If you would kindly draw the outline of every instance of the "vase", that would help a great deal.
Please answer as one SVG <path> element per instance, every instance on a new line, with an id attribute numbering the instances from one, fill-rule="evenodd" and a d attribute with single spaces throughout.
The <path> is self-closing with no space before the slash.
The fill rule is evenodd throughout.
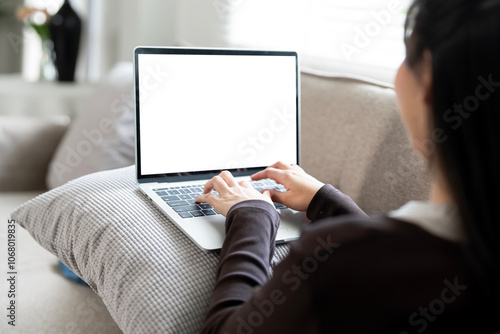
<path id="1" fill-rule="evenodd" d="M 49 39 L 42 39 L 42 55 L 40 61 L 39 77 L 39 81 L 53 81 L 56 76 L 56 70 L 53 61 L 53 42 Z"/>
<path id="2" fill-rule="evenodd" d="M 65 0 L 62 6 L 56 14 L 50 19 L 49 26 L 50 33 L 54 46 L 54 63 L 58 73 L 57 77 L 59 81 L 71 82 L 74 81 L 76 65 L 77 60 L 81 34 L 81 20 L 71 6 L 69 0 Z"/>

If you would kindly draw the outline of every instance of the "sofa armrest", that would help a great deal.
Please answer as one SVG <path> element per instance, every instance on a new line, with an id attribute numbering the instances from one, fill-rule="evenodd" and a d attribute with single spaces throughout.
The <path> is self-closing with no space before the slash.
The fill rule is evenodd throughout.
<path id="1" fill-rule="evenodd" d="M 0 191 L 12 191 L 45 190 L 46 186 L 45 181 L 48 165 L 59 143 L 67 128 L 69 121 L 68 117 L 55 117 L 47 118 L 16 116 L 9 116 L 1 115 L 0 120 Z"/>

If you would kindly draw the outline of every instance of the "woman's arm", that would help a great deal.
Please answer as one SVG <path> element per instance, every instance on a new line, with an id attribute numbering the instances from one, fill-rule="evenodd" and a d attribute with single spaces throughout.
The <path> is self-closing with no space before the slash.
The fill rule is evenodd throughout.
<path id="1" fill-rule="evenodd" d="M 213 293 L 212 300 L 205 322 L 202 333 L 210 333 L 221 332 L 217 330 L 232 313 L 252 295 L 254 288 L 263 285 L 269 278 L 269 264 L 274 252 L 274 242 L 279 224 L 279 217 L 272 204 L 257 200 L 249 200 L 234 205 L 228 213 L 226 221 L 226 237 L 221 252 L 216 275 L 216 282 Z"/>
<path id="2" fill-rule="evenodd" d="M 346 303 L 352 299 L 352 293 L 356 294 L 351 283 L 357 286 L 350 273 L 357 275 L 365 270 L 360 267 L 360 262 L 369 252 L 364 248 L 353 251 L 350 240 L 369 235 L 368 231 L 373 224 L 367 223 L 367 218 L 350 216 L 335 223 L 338 228 L 331 224 L 320 224 L 307 227 L 300 240 L 292 243 L 287 257 L 275 267 L 273 277 L 269 279 L 269 265 L 273 252 L 276 232 L 279 224 L 279 217 L 273 205 L 260 200 L 247 200 L 234 205 L 227 214 L 226 238 L 220 256 L 216 277 L 216 281 L 210 306 L 204 321 L 201 333 L 274 333 L 321 333 L 325 322 L 325 313 L 330 312 L 333 304 L 338 310 L 339 317 L 327 316 L 339 329 L 346 323 L 353 320 L 362 323 L 362 315 L 345 315 L 354 310 L 353 304 L 346 308 Z M 362 274 L 355 279 L 365 282 Z M 367 289 L 375 288 L 367 282 Z M 369 248 L 372 243 L 361 243 Z M 349 255 L 344 249 L 354 253 Z M 336 291 L 334 296 L 332 290 Z"/>
<path id="3" fill-rule="evenodd" d="M 304 284 L 300 289 L 296 289 L 296 278 L 285 276 L 268 284 L 269 274 L 269 264 L 274 251 L 275 239 L 280 220 L 277 212 L 273 205 L 268 191 L 259 194 L 248 182 L 237 183 L 229 172 L 224 172 L 209 181 L 205 187 L 204 194 L 196 199 L 200 202 L 208 202 L 218 211 L 226 216 L 226 238 L 221 251 L 212 301 L 203 326 L 202 333 L 256 333 L 279 332 L 288 333 L 301 328 L 307 329 L 302 319 L 311 319 L 311 315 L 301 307 L 310 310 L 306 304 L 311 297 Z M 218 191 L 219 195 L 212 194 L 212 190 Z M 292 289 L 285 286 L 292 283 Z"/>
<path id="4" fill-rule="evenodd" d="M 314 312 L 313 297 L 307 282 L 312 283 L 312 273 L 301 271 L 302 260 L 312 254 L 326 261 L 335 248 L 328 239 L 308 238 L 309 242 L 302 242 L 298 248 L 292 248 L 289 256 L 276 269 L 274 278 L 268 282 L 268 273 L 269 263 L 273 254 L 275 239 L 280 220 L 270 198 L 271 194 L 267 189 L 260 193 L 247 182 L 237 183 L 229 172 L 224 172 L 209 181 L 205 187 L 204 195 L 198 197 L 197 201 L 209 203 L 218 211 L 226 216 L 226 238 L 220 255 L 212 301 L 203 326 L 202 333 L 268 333 L 311 332 L 317 329 L 318 320 Z M 342 202 L 349 202 L 332 187 L 325 186 L 311 196 L 319 209 L 327 204 L 329 198 Z M 298 190 L 297 184 L 304 180 L 301 175 L 295 184 L 286 189 Z M 211 194 L 212 190 L 218 191 L 219 195 Z M 306 250 L 306 254 L 302 254 L 296 250 Z"/>
<path id="5" fill-rule="evenodd" d="M 315 318 L 310 307 L 311 297 L 305 284 L 301 284 L 300 277 L 291 271 L 288 275 L 285 270 L 277 268 L 273 281 L 269 281 L 269 264 L 274 250 L 275 238 L 279 223 L 279 217 L 273 205 L 259 200 L 248 200 L 233 206 L 227 215 L 226 238 L 221 252 L 211 304 L 203 325 L 202 333 L 275 333 L 308 332 L 312 322 Z M 280 266 L 294 268 L 293 262 L 297 257 L 289 257 L 286 264 Z M 299 260 L 296 265 L 301 265 Z"/>
<path id="6" fill-rule="evenodd" d="M 322 187 L 315 195 L 309 205 L 307 211 L 307 217 L 313 222 L 324 218 L 347 214 L 355 214 L 364 216 L 368 216 L 366 214 L 351 198 L 332 186 L 328 184 Z"/>

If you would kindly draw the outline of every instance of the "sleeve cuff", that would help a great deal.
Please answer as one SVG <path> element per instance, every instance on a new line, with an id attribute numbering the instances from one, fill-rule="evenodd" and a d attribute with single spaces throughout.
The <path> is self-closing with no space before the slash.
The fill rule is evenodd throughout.
<path id="1" fill-rule="evenodd" d="M 326 184 L 319 190 L 313 198 L 307 210 L 307 216 L 312 222 L 323 218 L 345 214 L 360 214 L 366 216 L 366 215 L 356 204 L 352 199 L 331 185 Z"/>
<path id="2" fill-rule="evenodd" d="M 244 236 L 252 236 L 255 240 L 260 239 L 260 245 L 263 246 L 263 242 L 269 241 L 269 262 L 274 254 L 276 236 L 280 222 L 280 218 L 278 213 L 273 204 L 263 200 L 247 200 L 236 204 L 229 210 L 226 219 L 226 238 L 225 242 L 231 243 L 233 239 L 241 238 Z"/>

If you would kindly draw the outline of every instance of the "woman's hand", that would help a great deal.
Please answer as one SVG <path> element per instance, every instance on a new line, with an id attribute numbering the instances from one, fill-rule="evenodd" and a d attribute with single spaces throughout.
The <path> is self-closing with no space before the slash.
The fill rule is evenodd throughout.
<path id="1" fill-rule="evenodd" d="M 280 203 L 292 209 L 300 211 L 306 211 L 312 199 L 319 189 L 323 187 L 324 184 L 306 173 L 303 169 L 296 165 L 291 165 L 280 161 L 264 170 L 252 175 L 251 178 L 255 181 L 268 178 L 272 179 L 286 188 L 287 192 L 282 192 L 275 190 L 264 190 L 269 193 L 273 201 Z"/>
<path id="2" fill-rule="evenodd" d="M 204 194 L 196 198 L 196 202 L 204 202 L 209 204 L 220 213 L 225 216 L 232 206 L 240 202 L 253 199 L 266 201 L 272 204 L 272 202 L 269 191 L 263 191 L 262 193 L 254 189 L 248 181 L 237 182 L 229 171 L 224 171 L 218 175 L 214 177 L 206 183 L 204 190 Z M 212 190 L 216 191 L 220 195 L 212 194 Z"/>

